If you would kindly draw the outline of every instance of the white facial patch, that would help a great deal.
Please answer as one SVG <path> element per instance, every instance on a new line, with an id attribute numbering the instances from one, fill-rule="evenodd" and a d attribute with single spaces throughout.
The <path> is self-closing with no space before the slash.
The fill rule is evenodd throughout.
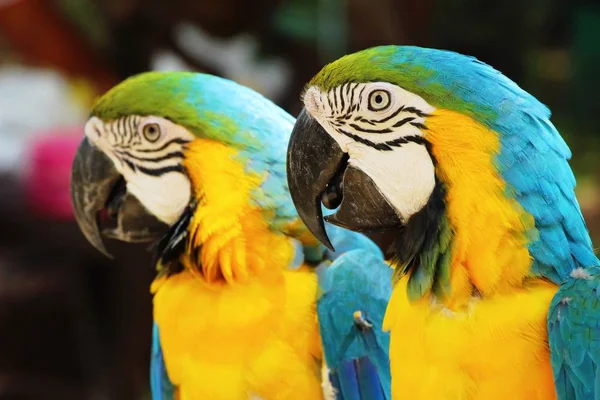
<path id="1" fill-rule="evenodd" d="M 358 168 L 369 176 L 375 183 L 379 190 L 395 209 L 403 222 L 407 222 L 410 217 L 422 209 L 426 205 L 435 186 L 435 174 L 433 162 L 425 146 L 414 143 L 408 143 L 395 151 L 379 151 L 359 143 L 353 143 L 348 146 L 349 164 Z"/>
<path id="2" fill-rule="evenodd" d="M 435 109 L 422 98 L 397 86 L 387 82 L 374 82 L 372 83 L 346 83 L 327 92 L 322 92 L 314 86 L 307 89 L 303 98 L 306 109 L 349 156 L 349 164 L 358 168 L 369 176 L 375 183 L 382 194 L 395 209 L 404 222 L 426 205 L 435 186 L 435 169 L 423 137 L 425 120 Z"/>
<path id="3" fill-rule="evenodd" d="M 113 162 L 117 170 L 125 178 L 127 190 L 136 197 L 149 212 L 164 223 L 171 225 L 176 222 L 189 202 L 191 194 L 191 183 L 183 169 L 183 153 L 185 144 L 194 140 L 195 136 L 183 127 L 161 117 L 149 116 L 144 117 L 133 115 L 105 123 L 97 117 L 90 118 L 85 127 L 85 134 L 90 142 L 104 152 Z"/>

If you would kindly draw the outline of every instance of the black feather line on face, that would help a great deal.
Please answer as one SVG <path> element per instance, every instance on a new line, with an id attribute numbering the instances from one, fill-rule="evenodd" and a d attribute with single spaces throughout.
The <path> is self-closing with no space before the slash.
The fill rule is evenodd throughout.
<path id="1" fill-rule="evenodd" d="M 179 151 L 174 151 L 159 157 L 141 157 L 131 153 L 127 151 L 116 150 L 114 152 L 120 156 L 125 156 L 136 161 L 159 162 L 172 159 L 174 160 L 181 161 L 184 157 L 183 152 Z"/>
<path id="2" fill-rule="evenodd" d="M 366 145 L 380 151 L 390 151 L 394 149 L 385 143 L 376 143 L 347 131 L 342 129 L 336 128 L 338 132 L 358 142 Z"/>
<path id="3" fill-rule="evenodd" d="M 437 228 L 440 223 L 441 219 L 445 214 L 446 210 L 444 199 L 445 195 L 445 189 L 442 183 L 437 180 L 433 191 L 426 205 L 418 212 L 410 217 L 409 221 L 399 229 L 390 250 L 393 258 L 398 264 L 405 266 L 398 273 L 402 276 L 412 271 L 416 266 L 420 259 L 419 255 L 431 249 L 435 244 L 435 238 L 431 238 L 431 233 L 439 231 Z"/>
<path id="4" fill-rule="evenodd" d="M 176 165 L 168 166 L 160 168 L 153 169 L 144 167 L 139 165 L 136 166 L 136 169 L 145 174 L 153 176 L 160 176 L 172 172 L 184 173 L 184 169 L 182 165 L 178 164 Z M 129 163 L 129 160 L 125 160 L 126 163 Z"/>
<path id="5" fill-rule="evenodd" d="M 179 273 L 184 268 L 180 260 L 181 255 L 185 250 L 188 243 L 189 229 L 190 224 L 197 207 L 197 201 L 193 200 L 186 208 L 176 223 L 175 222 L 164 237 L 154 246 L 155 256 L 154 262 L 159 271 L 159 275 L 165 274 L 169 276 Z"/>

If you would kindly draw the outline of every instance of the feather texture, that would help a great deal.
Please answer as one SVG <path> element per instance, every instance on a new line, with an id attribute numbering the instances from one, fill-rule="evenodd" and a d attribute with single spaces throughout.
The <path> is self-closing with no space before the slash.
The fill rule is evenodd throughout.
<path id="1" fill-rule="evenodd" d="M 320 288 L 322 292 L 317 304 L 319 323 L 326 361 L 331 373 L 333 385 L 343 399 L 379 400 L 391 399 L 389 361 L 388 353 L 389 345 L 389 334 L 382 331 L 383 316 L 391 293 L 392 269 L 385 263 L 381 255 L 363 250 L 351 250 L 336 259 L 332 264 L 326 262 L 318 268 Z"/>
<path id="2" fill-rule="evenodd" d="M 162 117 L 188 130 L 197 138 L 184 146 L 182 166 L 193 190 L 190 204 L 157 247 L 160 272 L 151 289 L 154 295 L 154 321 L 151 375 L 153 400 L 172 400 L 175 394 L 182 399 L 226 400 L 256 398 L 268 400 L 318 399 L 329 382 L 322 382 L 323 350 L 321 335 L 328 337 L 324 349 L 326 353 L 337 352 L 335 356 L 356 370 L 359 386 L 356 392 L 345 392 L 349 399 L 378 400 L 389 391 L 389 366 L 387 362 L 387 335 L 380 331 L 389 290 L 391 271 L 384 263 L 382 253 L 374 243 L 362 235 L 334 228 L 331 233 L 338 252 L 329 252 L 313 237 L 299 219 L 290 196 L 285 173 L 286 150 L 294 119 L 263 96 L 233 82 L 208 75 L 178 72 L 166 73 L 153 72 L 130 78 L 101 97 L 94 105 L 92 114 L 105 122 L 131 115 Z M 373 325 L 370 335 L 365 333 L 364 352 L 355 347 L 339 350 L 343 342 L 357 335 L 352 315 L 356 305 L 362 307 Z M 327 269 L 328 295 L 322 298 L 315 266 L 325 261 L 335 263 Z M 331 308 L 348 317 L 326 326 L 318 326 L 317 307 L 322 313 Z M 349 290 L 362 286 L 367 278 L 373 282 L 381 281 L 370 298 L 368 288 L 363 287 L 359 303 L 350 303 Z M 346 385 L 350 381 L 341 376 L 340 385 Z M 341 329 L 339 338 L 329 329 Z M 350 270 L 360 264 L 362 272 Z M 371 277 L 366 270 L 375 267 Z M 348 277 L 333 271 L 346 271 Z"/>
<path id="3" fill-rule="evenodd" d="M 175 393 L 175 389 L 169 378 L 164 361 L 160 340 L 159 330 L 157 325 L 153 322 L 150 374 L 150 383 L 152 396 L 152 400 L 176 400 Z"/>
<path id="4" fill-rule="evenodd" d="M 598 260 L 592 250 L 590 238 L 574 193 L 575 179 L 568 163 L 571 153 L 567 145 L 551 122 L 549 109 L 498 71 L 474 58 L 454 52 L 407 46 L 382 46 L 345 56 L 327 66 L 308 83 L 328 89 L 346 82 L 386 81 L 394 83 L 422 97 L 431 105 L 459 113 L 486 127 L 497 135 L 499 142 L 495 155 L 494 165 L 506 184 L 504 194 L 517 200 L 525 210 L 535 218 L 535 226 L 539 233 L 536 240 L 530 241 L 528 248 L 533 258 L 532 272 L 560 284 L 567 278 L 572 270 L 580 266 L 598 265 Z"/>
<path id="5" fill-rule="evenodd" d="M 423 123 L 423 135 L 429 143 L 437 177 L 446 191 L 444 211 L 449 223 L 451 252 L 447 252 L 450 276 L 449 290 L 431 292 L 432 278 L 437 272 L 440 256 L 422 255 L 419 260 L 431 265 L 415 265 L 395 286 L 384 326 L 392 330 L 390 351 L 395 393 L 408 393 L 410 398 L 519 399 L 600 399 L 598 322 L 600 314 L 597 290 L 600 262 L 594 253 L 586 225 L 574 192 L 576 181 L 568 162 L 572 152 L 551 122 L 549 109 L 498 71 L 474 58 L 448 51 L 405 46 L 381 46 L 345 56 L 324 67 L 308 84 L 324 91 L 352 82 L 391 82 L 419 96 L 436 109 Z M 402 234 L 401 239 L 412 241 L 399 246 L 409 247 L 425 239 Z M 409 259 L 399 259 L 400 275 Z"/>
<path id="6" fill-rule="evenodd" d="M 548 318 L 548 329 L 550 349 L 557 394 L 560 400 L 600 400 L 600 268 L 582 269 L 573 270 L 569 280 L 561 286 L 557 294 L 552 301 Z"/>

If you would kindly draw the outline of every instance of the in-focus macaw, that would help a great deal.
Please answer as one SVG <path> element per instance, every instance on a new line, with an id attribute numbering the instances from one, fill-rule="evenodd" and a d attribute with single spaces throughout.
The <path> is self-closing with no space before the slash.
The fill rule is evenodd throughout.
<path id="1" fill-rule="evenodd" d="M 366 237 L 338 228 L 329 232 L 338 247 L 336 254 L 326 249 L 312 236 L 297 216 L 290 197 L 285 174 L 285 154 L 294 119 L 263 96 L 233 82 L 205 74 L 152 72 L 133 77 L 116 86 L 96 101 L 85 129 L 85 135 L 73 163 L 71 188 L 75 214 L 82 231 L 93 245 L 106 254 L 103 237 L 129 242 L 155 242 L 158 275 L 151 290 L 154 294 L 154 320 L 151 377 L 153 399 L 318 399 L 331 392 L 330 379 L 340 399 L 390 399 L 389 336 L 381 330 L 385 308 L 391 294 L 392 268 L 386 264 L 378 247 Z M 323 367 L 323 352 L 329 372 Z"/>
<path id="2" fill-rule="evenodd" d="M 391 330 L 390 347 L 393 398 L 426 399 L 600 399 L 600 332 L 599 263 L 574 193 L 575 179 L 567 161 L 571 152 L 551 122 L 549 109 L 502 74 L 474 58 L 447 51 L 412 47 L 382 46 L 348 55 L 324 67 L 308 84 L 303 96 L 304 108 L 295 125 L 288 151 L 288 177 L 291 195 L 302 219 L 319 240 L 329 245 L 319 204 L 337 211 L 324 220 L 355 231 L 388 229 L 397 230 L 394 248 L 396 263 L 394 287 L 383 328 Z"/>

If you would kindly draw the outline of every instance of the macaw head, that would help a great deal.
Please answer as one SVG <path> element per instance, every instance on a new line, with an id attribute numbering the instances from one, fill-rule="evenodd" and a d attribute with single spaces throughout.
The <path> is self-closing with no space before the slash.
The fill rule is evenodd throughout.
<path id="1" fill-rule="evenodd" d="M 490 284 L 483 284 L 477 269 L 502 253 L 502 246 L 521 261 L 509 260 L 520 269 L 518 280 L 529 273 L 532 257 L 535 271 L 560 281 L 576 263 L 585 264 L 594 259 L 585 227 L 573 191 L 575 180 L 568 165 L 569 149 L 549 120 L 550 112 L 546 107 L 499 72 L 474 58 L 448 51 L 412 47 L 382 46 L 348 55 L 326 66 L 309 82 L 303 95 L 304 108 L 296 122 L 288 149 L 288 177 L 291 194 L 299 214 L 311 231 L 325 244 L 329 244 L 321 212 L 321 203 L 337 212 L 324 218 L 328 222 L 357 231 L 398 230 L 397 255 L 404 265 L 399 271 L 404 273 L 412 267 L 420 291 L 427 291 L 436 283 L 449 281 L 448 265 L 450 260 L 465 267 L 467 276 L 483 291 L 497 287 L 503 272 L 490 274 L 489 268 L 479 268 Z M 570 239 L 582 243 L 578 250 L 569 244 Z"/>
<path id="2" fill-rule="evenodd" d="M 260 94 L 228 80 L 204 74 L 177 72 L 150 72 L 125 80 L 98 99 L 85 126 L 85 136 L 77 152 L 72 171 L 71 190 L 76 219 L 88 240 L 97 248 L 106 254 L 103 237 L 129 242 L 154 242 L 163 237 L 162 251 L 167 253 L 186 244 L 182 237 L 196 234 L 198 245 L 218 259 L 218 248 L 222 248 L 244 228 L 243 223 L 254 224 L 247 233 L 261 225 L 280 229 L 293 223 L 297 216 L 289 197 L 285 175 L 285 150 L 294 119 Z M 209 239 L 219 235 L 219 242 L 209 246 Z"/>

